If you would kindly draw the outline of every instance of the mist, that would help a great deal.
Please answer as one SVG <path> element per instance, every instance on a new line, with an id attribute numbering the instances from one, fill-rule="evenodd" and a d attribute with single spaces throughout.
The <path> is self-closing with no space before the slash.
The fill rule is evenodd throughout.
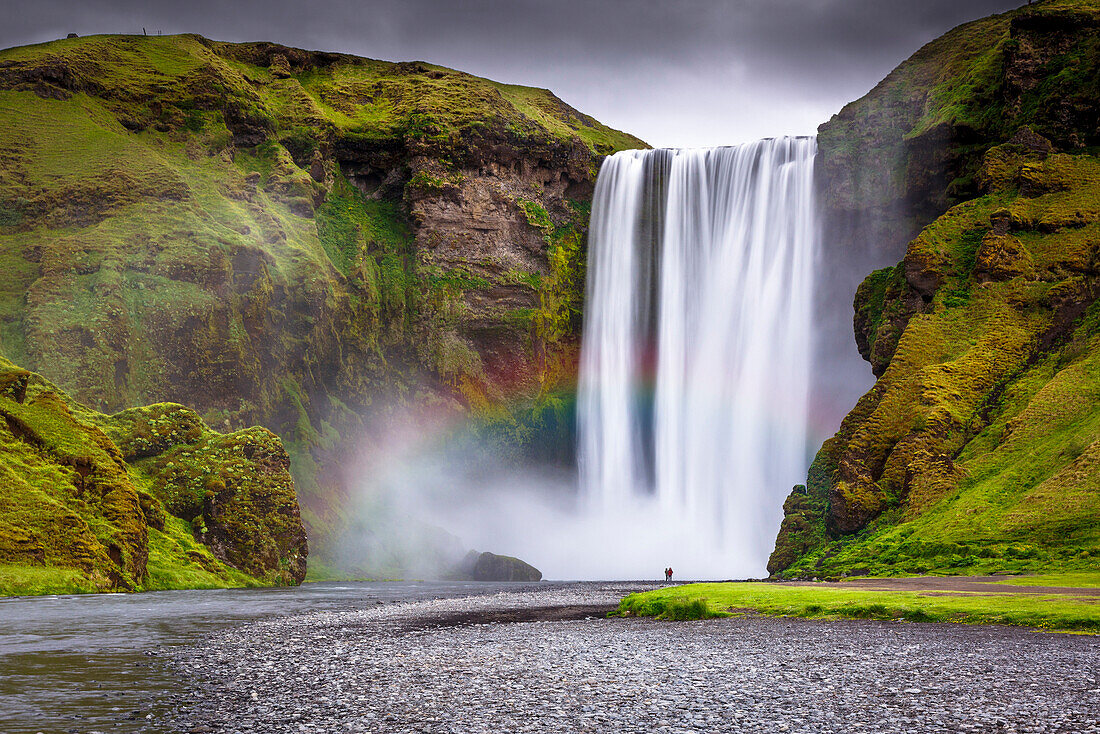
<path id="1" fill-rule="evenodd" d="M 538 568 L 546 580 L 660 579 L 666 565 L 675 569 L 677 579 L 722 579 L 752 575 L 752 563 L 699 545 L 695 517 L 669 512 L 645 500 L 613 514 L 590 506 L 579 491 L 576 470 L 567 466 L 532 465 L 501 456 L 498 446 L 472 437 L 463 424 L 429 427 L 413 418 L 385 423 L 392 440 L 371 444 L 350 472 L 356 525 L 343 536 L 334 553 L 339 563 L 377 578 L 441 578 L 452 577 L 470 549 L 517 557 Z"/>

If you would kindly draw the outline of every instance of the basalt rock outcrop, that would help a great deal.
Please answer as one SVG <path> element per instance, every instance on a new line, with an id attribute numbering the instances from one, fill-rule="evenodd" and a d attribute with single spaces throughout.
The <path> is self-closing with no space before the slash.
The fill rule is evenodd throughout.
<path id="1" fill-rule="evenodd" d="M 518 558 L 485 552 L 470 551 L 459 568 L 459 577 L 476 581 L 497 582 L 536 582 L 542 580 L 542 573 L 536 568 Z"/>
<path id="2" fill-rule="evenodd" d="M 224 435 L 211 431 L 193 411 L 177 404 L 158 404 L 105 416 L 78 403 L 43 378 L 0 359 L 0 594 L 117 590 L 142 590 L 203 586 L 297 584 L 305 577 L 307 546 L 286 454 L 276 436 L 257 427 Z"/>
<path id="3" fill-rule="evenodd" d="M 854 231 L 886 258 L 905 240 L 901 263 L 872 272 L 856 290 L 854 323 L 858 348 L 878 379 L 816 456 L 806 486 L 794 489 L 768 570 L 776 575 L 828 577 L 848 573 L 984 572 L 1093 567 L 1100 548 L 1100 468 L 1096 452 L 1100 415 L 1094 393 L 1100 349 L 1096 301 L 1100 279 L 1100 87 L 1100 6 L 1094 3 L 1051 0 L 962 26 L 919 51 L 872 91 L 822 128 L 820 160 L 829 249 L 842 248 Z"/>

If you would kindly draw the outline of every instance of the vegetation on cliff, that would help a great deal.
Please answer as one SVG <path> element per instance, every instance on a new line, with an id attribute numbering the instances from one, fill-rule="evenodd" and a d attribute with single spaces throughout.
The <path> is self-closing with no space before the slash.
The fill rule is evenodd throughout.
<path id="1" fill-rule="evenodd" d="M 1072 150 L 1100 145 L 1096 114 L 1100 107 L 1100 83 L 1095 72 L 1100 45 L 1097 32 L 1100 4 L 1092 0 L 1043 0 L 1014 11 L 966 23 L 924 46 L 860 99 L 849 104 L 819 129 L 819 173 L 826 208 L 836 212 L 865 213 L 882 237 L 904 236 L 901 244 L 947 208 L 980 194 L 978 175 L 985 150 L 1010 138 L 1020 126 L 1030 125 L 1061 149 Z"/>
<path id="2" fill-rule="evenodd" d="M 792 492 L 768 571 L 784 577 L 833 577 L 846 574 L 977 573 L 1096 568 L 1100 552 L 1100 320 L 1096 299 L 1100 280 L 1100 62 L 1100 7 L 1092 2 L 1051 1 L 963 26 L 927 47 L 823 129 L 822 157 L 853 185 L 834 195 L 874 203 L 879 194 L 905 201 L 916 216 L 937 217 L 910 242 L 902 264 L 870 274 L 857 291 L 855 322 L 858 346 L 879 379 L 816 456 L 806 484 Z M 896 119 L 903 109 L 908 117 L 910 129 Z"/>
<path id="3" fill-rule="evenodd" d="M 104 412 L 167 398 L 193 406 L 210 426 L 228 431 L 260 423 L 285 440 L 307 522 L 320 547 L 345 521 L 346 492 L 340 472 L 345 436 L 359 432 L 365 417 L 415 405 L 481 414 L 487 430 L 513 441 L 537 434 L 546 406 L 555 406 L 575 350 L 588 202 L 601 155 L 644 144 L 582 115 L 544 90 L 501 84 L 425 63 L 390 63 L 262 43 L 230 44 L 185 35 L 164 37 L 92 36 L 0 51 L 0 271 L 0 349 L 17 362 L 42 373 L 84 403 Z M 201 450 L 218 463 L 219 447 L 206 442 Z"/>
<path id="4" fill-rule="evenodd" d="M 226 435 L 212 432 L 192 410 L 167 402 L 105 416 L 74 401 L 48 381 L 0 357 L 0 545 L 0 594 L 297 584 L 304 578 L 307 549 L 286 454 L 276 436 L 256 427 Z"/>

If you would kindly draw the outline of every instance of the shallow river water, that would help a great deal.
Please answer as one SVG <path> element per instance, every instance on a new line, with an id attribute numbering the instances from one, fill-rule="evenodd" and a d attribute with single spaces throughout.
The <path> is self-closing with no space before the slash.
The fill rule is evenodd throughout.
<path id="1" fill-rule="evenodd" d="M 209 590 L 10 598 L 0 598 L 0 733 L 13 734 L 44 732 L 161 732 L 158 722 L 171 716 L 169 697 L 179 686 L 162 654 L 170 647 L 197 643 L 213 633 L 245 622 L 307 612 L 363 609 L 383 603 L 494 593 L 504 586 L 484 583 L 410 582 L 337 582 L 305 584 L 298 588 Z"/>

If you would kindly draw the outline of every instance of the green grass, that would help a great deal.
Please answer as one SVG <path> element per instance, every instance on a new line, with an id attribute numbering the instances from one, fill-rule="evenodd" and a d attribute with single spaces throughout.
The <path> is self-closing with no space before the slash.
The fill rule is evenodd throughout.
<path id="1" fill-rule="evenodd" d="M 200 589 L 249 587 L 261 585 L 256 579 L 216 559 L 208 548 L 195 540 L 190 523 L 168 515 L 163 533 L 151 528 L 149 532 L 149 545 L 148 576 L 141 589 L 145 591 L 175 589 Z"/>
<path id="2" fill-rule="evenodd" d="M 818 619 L 865 619 L 1019 625 L 1051 630 L 1070 630 L 1100 633 L 1100 605 L 1094 600 L 1057 595 L 1001 594 L 932 595 L 909 591 L 878 591 L 833 584 L 816 586 L 791 586 L 773 583 L 748 582 L 739 583 L 692 584 L 629 595 L 621 601 L 617 614 L 679 619 L 695 619 L 725 616 L 734 613 L 750 611 L 770 616 L 788 616 Z"/>
<path id="3" fill-rule="evenodd" d="M 4 563 L 0 565 L 0 596 L 31 596 L 36 595 L 92 593 L 104 590 L 106 579 L 101 579 L 99 585 L 79 569 L 56 566 L 40 566 Z"/>

